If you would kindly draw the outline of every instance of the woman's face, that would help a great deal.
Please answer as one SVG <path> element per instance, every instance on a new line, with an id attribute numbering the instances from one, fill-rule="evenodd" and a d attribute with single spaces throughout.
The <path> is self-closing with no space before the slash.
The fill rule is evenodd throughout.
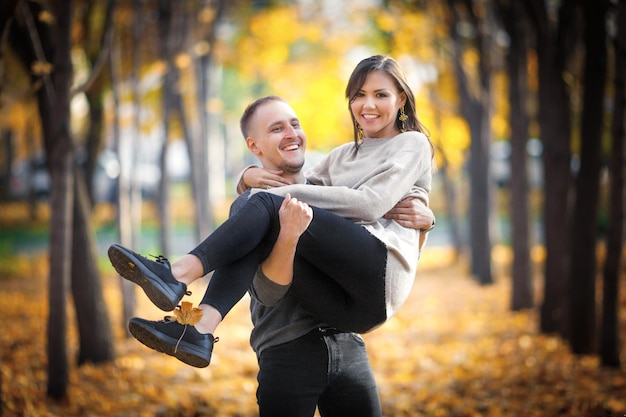
<path id="1" fill-rule="evenodd" d="M 396 125 L 396 120 L 398 111 L 404 104 L 406 100 L 405 93 L 398 90 L 391 76 L 384 72 L 380 71 L 372 71 L 367 77 L 363 85 L 350 104 L 350 108 L 357 123 L 362 127 L 365 138 L 390 138 L 395 136 L 401 132 Z"/>

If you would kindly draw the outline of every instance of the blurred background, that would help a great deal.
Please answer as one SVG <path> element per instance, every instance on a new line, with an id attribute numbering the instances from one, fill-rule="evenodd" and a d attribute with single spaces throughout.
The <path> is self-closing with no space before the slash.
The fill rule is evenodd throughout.
<path id="1" fill-rule="evenodd" d="M 258 0 L 88 0 L 48 1 L 2 0 L 0 10 L 0 284 L 2 315 L 11 317 L 17 295 L 34 282 L 44 330 L 39 348 L 38 383 L 48 398 L 67 399 L 74 365 L 120 363 L 119 340 L 126 340 L 125 322 L 143 308 L 132 285 L 118 282 L 106 260 L 107 245 L 117 241 L 144 254 L 183 255 L 226 219 L 241 169 L 257 162 L 247 151 L 238 122 L 245 106 L 262 95 L 275 94 L 287 99 L 299 116 L 308 139 L 307 165 L 312 165 L 334 146 L 353 140 L 345 90 L 350 72 L 361 59 L 374 54 L 392 55 L 403 67 L 417 99 L 417 111 L 436 149 L 431 207 L 438 219 L 421 261 L 429 277 L 455 276 L 476 290 L 498 287 L 498 305 L 507 313 L 531 314 L 522 331 L 555 338 L 575 358 L 596 357 L 598 369 L 620 370 L 624 357 L 624 269 L 624 134 L 626 90 L 626 9 L 625 0 Z M 1 384 L 7 413 L 26 405 L 28 396 L 10 384 L 16 336 L 3 331 Z M 618 398 L 626 383 L 609 375 L 614 395 L 561 409 L 622 411 Z M 389 415 L 436 415 L 410 409 L 389 406 Z M 452 411 L 438 415 L 463 415 Z"/>

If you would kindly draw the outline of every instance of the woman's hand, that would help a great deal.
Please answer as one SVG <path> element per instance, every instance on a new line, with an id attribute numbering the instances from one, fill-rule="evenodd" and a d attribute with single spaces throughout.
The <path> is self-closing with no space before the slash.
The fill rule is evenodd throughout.
<path id="1" fill-rule="evenodd" d="M 435 225 L 435 218 L 433 212 L 418 199 L 413 197 L 407 197 L 402 200 L 393 208 L 389 212 L 384 215 L 384 218 L 394 220 L 402 226 L 408 228 L 425 231 L 429 231 Z"/>
<path id="2" fill-rule="evenodd" d="M 284 171 L 276 170 L 269 170 L 257 167 L 250 167 L 242 174 L 242 183 L 248 188 L 257 188 L 268 189 L 274 187 L 278 187 L 292 184 L 290 182 L 281 176 Z"/>

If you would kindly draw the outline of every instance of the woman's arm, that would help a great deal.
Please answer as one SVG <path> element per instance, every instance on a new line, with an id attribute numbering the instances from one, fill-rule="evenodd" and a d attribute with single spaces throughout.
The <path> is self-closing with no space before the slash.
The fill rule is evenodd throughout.
<path id="1" fill-rule="evenodd" d="M 332 212 L 353 221 L 375 222 L 396 205 L 403 197 L 412 196 L 418 198 L 427 207 L 432 175 L 431 154 L 429 143 L 426 137 L 416 132 L 408 132 L 386 142 L 382 147 L 376 144 L 365 154 L 358 154 L 364 152 L 362 148 L 356 153 L 345 146 L 340 149 L 341 154 L 333 153 L 334 160 L 326 158 L 326 169 L 312 169 L 312 182 L 323 186 L 292 185 L 270 190 L 273 194 L 282 195 L 288 193 L 312 205 Z M 252 193 L 264 190 L 253 189 Z"/>
<path id="2" fill-rule="evenodd" d="M 283 177 L 282 178 L 283 171 L 278 171 L 270 170 L 252 165 L 245 167 L 238 177 L 238 180 L 236 188 L 237 193 L 240 195 L 249 189 L 254 188 L 261 188 L 266 189 L 269 187 L 277 187 L 291 184 L 292 183 Z"/>

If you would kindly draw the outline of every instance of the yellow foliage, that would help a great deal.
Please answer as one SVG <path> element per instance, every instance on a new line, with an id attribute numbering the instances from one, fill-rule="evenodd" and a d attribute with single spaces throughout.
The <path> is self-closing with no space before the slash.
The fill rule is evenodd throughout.
<path id="1" fill-rule="evenodd" d="M 308 139 L 308 149 L 326 151 L 337 145 L 352 140 L 350 119 L 344 94 L 347 78 L 344 58 L 355 41 L 353 34 L 339 31 L 329 36 L 324 18 L 307 16 L 306 20 L 302 20 L 297 7 L 278 7 L 264 10 L 252 16 L 246 36 L 241 37 L 237 45 L 237 57 L 232 56 L 232 61 L 240 70 L 240 76 L 246 82 L 263 84 L 265 93 L 282 96 L 293 106 L 300 118 Z M 323 41 L 323 50 L 318 46 Z"/>
<path id="2" fill-rule="evenodd" d="M 376 22 L 379 28 L 384 31 L 391 32 L 396 28 L 397 24 L 397 16 L 384 10 L 379 13 L 375 15 Z"/>
<path id="3" fill-rule="evenodd" d="M 38 17 L 40 21 L 48 24 L 52 24 L 56 22 L 56 19 L 54 15 L 48 11 L 44 10 L 43 10 L 39 13 Z"/>
<path id="4" fill-rule="evenodd" d="M 214 20 L 216 13 L 215 9 L 211 7 L 204 7 L 200 12 L 198 16 L 199 23 L 200 22 L 205 23 L 210 23 Z"/>
<path id="5" fill-rule="evenodd" d="M 602 368 L 596 356 L 578 356 L 571 353 L 566 342 L 555 336 L 542 335 L 537 330 L 538 311 L 510 312 L 511 278 L 502 275 L 492 286 L 480 286 L 468 276 L 465 265 L 442 265 L 440 250 L 427 247 L 423 254 L 413 291 L 406 303 L 392 319 L 379 328 L 363 336 L 380 394 L 383 415 L 391 417 L 425 416 L 582 416 L 621 415 L 626 412 L 626 380 L 623 371 Z M 248 299 L 242 300 L 232 311 L 221 329 L 224 333 L 215 348 L 210 367 L 199 369 L 188 366 L 172 357 L 150 350 L 133 339 L 127 339 L 120 326 L 114 340 L 117 357 L 112 363 L 75 365 L 74 360 L 69 363 L 69 401 L 54 403 L 46 398 L 46 328 L 48 309 L 46 290 L 46 268 L 32 270 L 32 264 L 48 262 L 44 255 L 41 260 L 24 263 L 22 273 L 12 278 L 1 276 L 0 313 L 4 320 L 0 334 L 3 390 L 3 416 L 178 416 L 185 415 L 253 417 L 259 414 L 255 394 L 258 365 L 249 343 L 251 326 Z M 113 323 L 120 323 L 122 309 L 118 277 L 111 272 L 103 275 L 105 295 Z M 69 319 L 68 347 L 71 353 L 78 350 L 77 321 Z M 154 313 L 154 306 L 144 297 L 139 297 L 136 311 L 141 317 Z M 620 299 L 621 315 L 626 311 L 626 299 L 623 293 Z M 498 256 L 493 263 L 508 262 L 508 258 Z M 198 288 L 191 297 L 200 296 L 205 288 Z M 622 322 L 620 335 L 626 330 Z M 622 344 L 621 357 L 626 353 Z M 70 317 L 74 310 L 68 306 Z"/>
<path id="6" fill-rule="evenodd" d="M 451 168 L 460 168 L 463 164 L 465 160 L 465 153 L 469 147 L 471 139 L 469 128 L 465 120 L 457 115 L 450 115 L 443 118 L 441 125 L 440 149 L 444 151 L 447 162 Z"/>
<path id="7" fill-rule="evenodd" d="M 431 62 L 435 57 L 434 41 L 433 37 L 434 31 L 432 20 L 422 13 L 412 11 L 396 15 L 396 25 L 393 35 L 393 54 L 398 57 L 407 55 L 425 62 Z"/>
<path id="8" fill-rule="evenodd" d="M 480 60 L 480 56 L 478 54 L 477 50 L 473 49 L 468 49 L 464 51 L 462 58 L 466 71 L 468 71 L 472 69 L 476 69 Z"/>
<path id="9" fill-rule="evenodd" d="M 31 66 L 31 70 L 34 75 L 44 75 L 51 74 L 53 69 L 53 64 L 49 62 L 41 61 L 34 61 Z"/>
<path id="10" fill-rule="evenodd" d="M 491 119 L 491 127 L 495 139 L 505 139 L 510 137 L 510 127 L 509 120 L 510 108 L 508 96 L 508 78 L 505 73 L 499 71 L 493 78 L 493 88 L 492 86 L 494 105 L 494 113 Z"/>
<path id="11" fill-rule="evenodd" d="M 176 56 L 174 60 L 175 61 L 175 65 L 180 69 L 184 69 L 189 68 L 192 64 L 192 60 L 188 53 L 181 53 Z"/>
<path id="12" fill-rule="evenodd" d="M 308 149 L 326 151 L 333 147 L 351 140 L 352 131 L 350 126 L 350 118 L 346 101 L 342 93 L 345 86 L 338 76 L 334 75 L 329 71 L 325 73 L 321 72 L 320 76 L 307 80 L 305 71 L 297 71 L 296 82 L 299 90 L 297 95 L 291 98 L 292 90 L 288 85 L 286 90 L 277 89 L 279 92 L 289 99 L 300 118 L 308 139 L 307 145 Z M 329 63 L 328 68 L 333 64 Z"/>
<path id="13" fill-rule="evenodd" d="M 209 42 L 202 40 L 203 41 L 196 42 L 193 47 L 194 54 L 197 56 L 203 56 L 209 53 L 211 49 L 211 46 Z"/>
<path id="14" fill-rule="evenodd" d="M 264 78 L 273 73 L 273 69 L 277 68 L 289 59 L 289 47 L 298 39 L 300 28 L 294 8 L 288 7 L 281 7 L 266 10 L 253 16 L 249 24 L 249 34 L 240 40 L 237 53 L 240 63 L 242 75 L 251 79 L 261 76 Z M 281 28 L 278 30 L 269 30 L 275 28 Z"/>

